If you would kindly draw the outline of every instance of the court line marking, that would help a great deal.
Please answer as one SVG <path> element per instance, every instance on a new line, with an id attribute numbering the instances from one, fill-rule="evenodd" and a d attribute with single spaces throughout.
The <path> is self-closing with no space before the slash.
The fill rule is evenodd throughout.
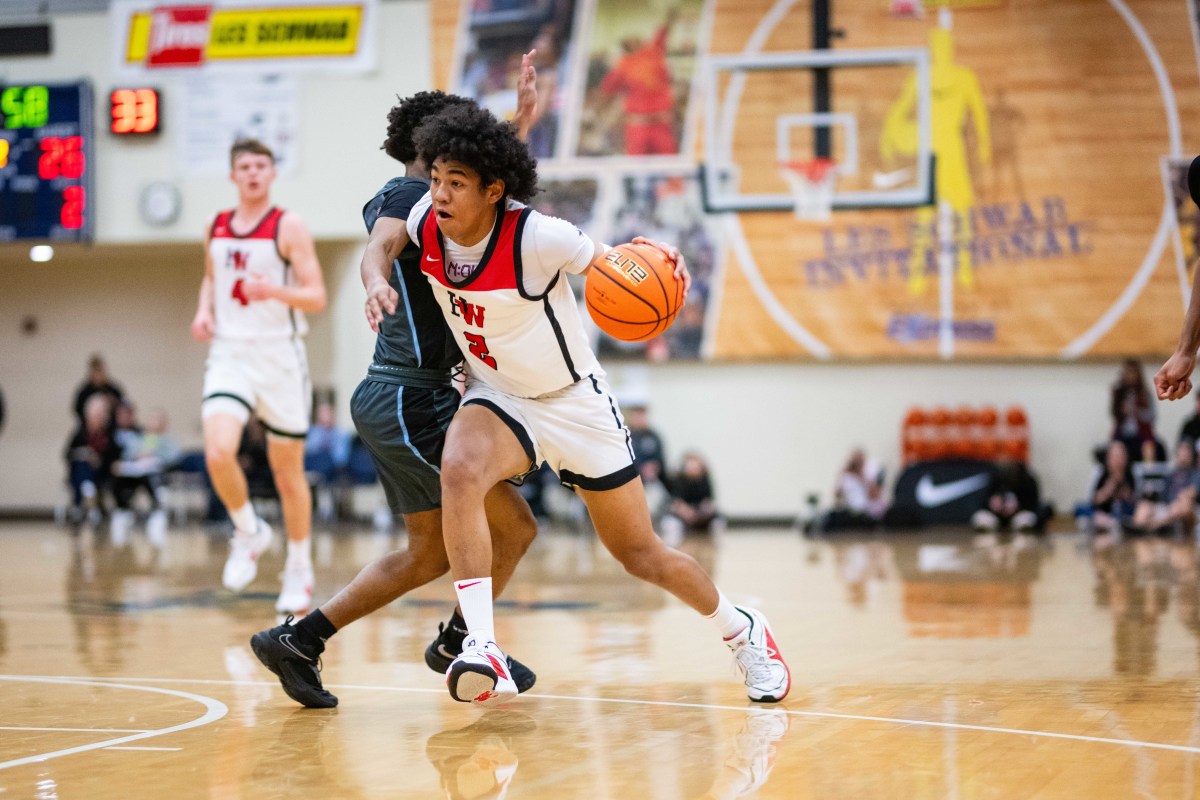
<path id="1" fill-rule="evenodd" d="M 86 732 L 109 733 L 147 733 L 152 731 L 145 729 L 78 728 L 56 727 L 11 726 L 10 726 L 0 726 L 0 730 L 17 731 L 38 731 L 61 732 Z"/>
<path id="2" fill-rule="evenodd" d="M 122 689 L 158 693 L 189 699 L 201 704 L 207 709 L 203 715 L 187 722 L 161 729 L 147 731 L 18 759 L 0 762 L 0 770 L 32 763 L 40 763 L 51 759 L 165 735 L 209 724 L 227 715 L 228 707 L 220 701 L 204 696 L 172 689 L 142 686 L 113 682 L 100 678 L 82 677 L 0 675 L 0 681 L 60 684 Z"/>
<path id="3" fill-rule="evenodd" d="M 742 712 L 761 710 L 780 711 L 790 716 L 880 723 L 1025 736 L 1189 753 L 1200 753 L 1200 746 L 1192 746 L 1037 730 L 915 719 L 814 711 L 793 710 L 779 705 L 765 704 L 742 706 L 579 696 L 537 694 L 528 693 L 521 696 L 534 699 L 557 700 Z M 224 685 L 278 685 L 277 681 L 247 681 L 200 679 L 136 678 L 124 677 L 120 680 L 153 683 L 215 684 Z M 349 684 L 327 684 L 326 689 L 445 694 L 443 689 Z"/>
<path id="4" fill-rule="evenodd" d="M 184 748 L 178 747 L 163 747 L 141 746 L 110 746 L 104 749 L 109 750 L 132 751 L 179 751 Z"/>

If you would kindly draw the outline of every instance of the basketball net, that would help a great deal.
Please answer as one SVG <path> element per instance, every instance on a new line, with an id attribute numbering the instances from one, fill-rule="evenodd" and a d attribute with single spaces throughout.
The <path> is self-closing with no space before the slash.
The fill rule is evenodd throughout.
<path id="1" fill-rule="evenodd" d="M 780 171 L 795 199 L 794 208 L 795 217 L 799 220 L 824 222 L 831 220 L 831 214 L 837 169 L 835 161 L 819 157 L 811 159 L 785 162 L 780 163 Z"/>

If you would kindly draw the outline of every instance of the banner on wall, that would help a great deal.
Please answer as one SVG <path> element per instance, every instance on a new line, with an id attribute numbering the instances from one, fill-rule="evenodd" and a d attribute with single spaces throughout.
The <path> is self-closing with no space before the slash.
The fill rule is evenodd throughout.
<path id="1" fill-rule="evenodd" d="M 310 69 L 346 72 L 367 72 L 376 66 L 377 0 L 287 0 L 283 3 L 228 0 L 213 3 L 159 4 L 137 0 L 117 0 L 110 11 L 118 72 L 125 75 L 164 71 L 234 71 L 279 72 Z"/>
<path id="2" fill-rule="evenodd" d="M 457 24 L 435 32 L 435 48 L 450 48 L 457 68 L 450 84 L 506 117 L 515 106 L 515 70 L 522 52 L 538 48 L 542 127 L 530 142 L 545 175 L 564 170 L 596 181 L 592 212 L 613 244 L 643 234 L 679 244 L 698 279 L 687 309 L 660 339 L 637 347 L 599 337 L 598 348 L 605 358 L 654 359 L 1068 359 L 1166 353 L 1176 341 L 1200 235 L 1200 213 L 1178 188 L 1191 153 L 1183 151 L 1182 122 L 1200 114 L 1194 94 L 1170 83 L 1195 74 L 1200 51 L 1199 0 L 1168 4 L 1152 20 L 1099 1 L 1089 12 L 1089 36 L 1077 36 L 1077 19 L 1065 4 L 1015 4 L 1000 0 L 914 0 L 912 14 L 896 14 L 898 2 L 836 4 L 830 24 L 853 37 L 857 51 L 923 50 L 929 64 L 931 150 L 937 202 L 923 207 L 877 208 L 849 203 L 826 222 L 799 220 L 788 210 L 707 213 L 694 195 L 701 135 L 710 100 L 694 88 L 706 57 L 736 55 L 740 61 L 794 49 L 785 33 L 811 26 L 811 7 L 740 0 L 462 0 Z M 858 68 L 840 64 L 831 69 L 831 123 L 813 123 L 815 76 L 809 67 L 787 76 L 767 70 L 722 75 L 715 94 L 732 107 L 712 128 L 729 142 L 731 174 L 747 195 L 788 192 L 780 167 L 811 158 L 816 124 L 828 126 L 841 190 L 879 192 L 911 177 L 918 127 L 916 93 L 902 66 Z M 1055 40 L 1055 59 L 1011 61 L 1037 29 Z M 1080 85 L 1080 68 L 1086 80 L 1123 75 L 1097 92 Z"/>

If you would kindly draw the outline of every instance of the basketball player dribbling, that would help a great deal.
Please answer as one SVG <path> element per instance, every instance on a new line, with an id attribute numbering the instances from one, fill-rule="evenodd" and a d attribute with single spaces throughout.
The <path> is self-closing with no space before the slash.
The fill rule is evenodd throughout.
<path id="1" fill-rule="evenodd" d="M 276 172 L 272 150 L 256 139 L 237 140 L 230 150 L 231 179 L 238 191 L 237 207 L 216 213 L 205 235 L 205 270 L 191 332 L 196 339 L 210 343 L 204 383 L 202 409 L 206 463 L 212 484 L 234 524 L 230 553 L 222 574 L 225 587 L 240 592 L 256 578 L 258 557 L 267 549 L 273 536 L 270 526 L 257 516 L 250 502 L 246 478 L 237 458 L 242 432 L 252 413 L 257 416 L 268 433 L 268 455 L 287 531 L 287 553 L 282 589 L 275 607 L 282 612 L 302 612 L 310 607 L 313 585 L 310 538 L 311 496 L 304 472 L 304 444 L 310 421 L 311 387 L 303 339 L 307 326 L 303 313 L 321 311 L 326 305 L 326 292 L 312 237 L 300 216 L 271 205 L 270 191 Z"/>
<path id="2" fill-rule="evenodd" d="M 417 158 L 431 166 L 431 193 L 416 205 L 407 219 L 408 238 L 422 246 L 421 266 L 466 361 L 467 381 L 463 404 L 449 426 L 441 463 L 444 540 L 467 633 L 461 654 L 448 666 L 447 685 L 454 700 L 492 706 L 513 698 L 518 689 L 505 666 L 507 658 L 495 641 L 493 617 L 493 549 L 487 515 L 487 497 L 497 482 L 528 474 L 544 461 L 584 499 L 599 539 L 630 573 L 665 589 L 714 622 L 743 671 L 750 699 L 762 702 L 782 701 L 790 687 L 790 674 L 761 612 L 732 605 L 693 558 L 665 546 L 655 533 L 626 428 L 586 336 L 575 299 L 563 273 L 583 273 L 605 250 L 568 222 L 539 214 L 523 204 L 537 190 L 536 164 L 512 129 L 478 107 L 457 105 L 426 121 L 414 134 Z M 687 286 L 687 268 L 678 250 L 648 241 L 663 251 Z"/>
<path id="3" fill-rule="evenodd" d="M 316 708 L 336 706 L 337 698 L 322 687 L 317 663 L 327 640 L 344 627 L 449 571 L 443 540 L 439 465 L 446 431 L 461 398 L 450 377 L 463 359 L 419 265 L 420 250 L 408 240 L 406 221 L 414 204 L 428 192 L 428 169 L 415 156 L 412 131 L 426 119 L 452 105 L 476 105 L 471 100 L 438 92 L 419 92 L 390 109 L 384 151 L 405 165 L 405 177 L 391 179 L 362 210 L 369 236 L 360 271 L 367 296 L 365 317 L 377 336 L 373 362 L 350 402 L 355 425 L 375 464 L 393 513 L 402 515 L 408 537 L 407 549 L 390 553 L 365 567 L 347 587 L 299 622 L 288 622 L 252 636 L 251 645 L 261 662 L 278 676 L 286 694 L 303 705 Z M 493 561 L 494 588 L 498 596 L 538 531 L 532 512 L 514 485 L 501 481 L 486 495 L 487 518 L 494 534 Z M 461 650 L 466 625 L 457 609 L 424 653 L 427 665 L 442 675 Z M 523 136 L 537 108 L 532 52 L 524 56 L 515 124 Z M 511 657 L 506 665 L 521 693 L 534 686 L 536 674 Z"/>

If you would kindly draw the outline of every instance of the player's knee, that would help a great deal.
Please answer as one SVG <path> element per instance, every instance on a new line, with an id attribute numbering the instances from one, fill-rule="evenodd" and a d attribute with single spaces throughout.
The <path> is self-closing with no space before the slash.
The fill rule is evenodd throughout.
<path id="1" fill-rule="evenodd" d="M 237 462 L 237 444 L 231 445 L 225 442 L 217 441 L 205 442 L 205 457 L 206 463 L 210 469 L 224 467 Z"/>
<path id="2" fill-rule="evenodd" d="M 276 489 L 282 499 L 302 498 L 311 493 L 306 478 L 302 472 L 298 475 L 289 472 L 275 471 L 274 476 Z"/>
<path id="3" fill-rule="evenodd" d="M 631 548 L 614 554 L 629 574 L 644 581 L 657 585 L 662 583 L 667 572 L 668 568 L 665 549 L 659 546 L 644 546 Z"/>
<path id="4" fill-rule="evenodd" d="M 487 465 L 480 459 L 470 457 L 467 453 L 459 452 L 444 452 L 441 465 L 441 482 L 444 493 L 462 496 L 463 494 L 480 495 L 485 494 L 488 488 L 486 475 Z"/>

